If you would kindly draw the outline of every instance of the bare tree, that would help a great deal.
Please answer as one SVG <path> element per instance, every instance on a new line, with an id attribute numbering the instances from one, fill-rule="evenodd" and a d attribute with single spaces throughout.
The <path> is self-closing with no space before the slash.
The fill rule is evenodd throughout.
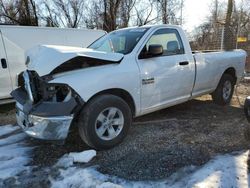
<path id="1" fill-rule="evenodd" d="M 85 19 L 85 23 L 86 23 L 88 27 L 95 27 L 97 28 L 101 26 L 102 29 L 109 32 L 114 30 L 118 28 L 119 27 L 124 27 L 128 26 L 128 23 L 130 19 L 130 12 L 134 5 L 134 0 L 94 0 L 90 6 L 89 11 L 90 9 L 90 13 L 87 18 L 86 16 Z"/>
<path id="2" fill-rule="evenodd" d="M 162 14 L 162 23 L 165 24 L 169 24 L 168 13 L 167 11 L 168 7 L 168 0 L 158 0 L 159 2 Z"/>
<path id="3" fill-rule="evenodd" d="M 46 25 L 54 27 L 55 26 L 61 26 L 65 27 L 76 28 L 83 24 L 83 17 L 85 5 L 84 0 L 53 0 L 51 1 L 44 1 L 45 12 L 43 18 L 46 22 Z"/>
<path id="4" fill-rule="evenodd" d="M 168 7 L 167 9 L 168 5 L 168 0 L 157 0 L 160 6 L 161 15 L 162 19 L 162 23 L 164 24 L 168 24 L 169 22 L 168 17 L 168 13 L 167 11 Z"/>
<path id="5" fill-rule="evenodd" d="M 6 23 L 16 24 L 23 25 L 29 25 L 38 26 L 38 19 L 37 8 L 36 4 L 34 0 L 18 0 L 6 1 L 0 0 L 0 16 L 2 21 Z"/>
<path id="6" fill-rule="evenodd" d="M 45 20 L 47 28 L 48 27 L 60 27 L 60 24 L 58 18 L 57 12 L 54 11 L 54 9 L 52 9 L 50 4 L 46 1 L 42 4 L 44 4 L 45 10 L 46 13 L 42 16 L 42 19 Z"/>
<path id="7" fill-rule="evenodd" d="M 232 45 L 232 33 L 230 27 L 232 15 L 233 9 L 233 0 L 228 0 L 227 10 L 225 22 L 225 27 L 224 40 L 224 44 L 225 50 L 229 50 L 233 48 Z"/>
<path id="8" fill-rule="evenodd" d="M 122 0 L 103 0 L 104 9 L 103 14 L 103 29 L 107 31 L 112 31 L 116 29 L 117 27 L 117 17 L 119 8 L 121 1 Z"/>
<path id="9" fill-rule="evenodd" d="M 195 48 L 202 49 L 220 49 L 223 45 L 225 50 L 229 50 L 237 47 L 242 48 L 250 52 L 249 42 L 241 43 L 237 44 L 237 37 L 240 36 L 248 38 L 250 31 L 250 1 L 241 1 L 241 3 L 237 3 L 238 7 L 236 5 L 233 0 L 226 4 L 221 4 L 218 0 L 214 0 L 212 5 L 211 14 L 207 22 L 207 26 L 205 28 L 203 23 L 196 31 L 199 31 L 194 34 L 194 42 L 192 43 Z M 224 33 L 223 32 L 223 26 L 224 28 Z"/>
<path id="10" fill-rule="evenodd" d="M 135 6 L 134 8 L 136 13 L 136 17 L 135 20 L 136 20 L 135 24 L 139 26 L 145 25 L 157 20 L 158 18 L 157 16 L 153 16 L 153 12 L 155 8 L 155 4 L 154 0 L 150 0 L 146 1 L 138 1 L 138 4 L 142 5 L 140 6 Z M 144 3 L 144 4 L 141 3 L 145 2 Z"/>
<path id="11" fill-rule="evenodd" d="M 196 32 L 194 36 L 193 42 L 191 42 L 192 51 L 193 50 L 208 50 L 213 48 L 212 41 L 213 41 L 212 38 L 213 29 L 211 24 L 212 23 L 208 22 L 201 25 L 197 28 L 196 27 Z"/>
<path id="12" fill-rule="evenodd" d="M 168 23 L 175 24 L 182 24 L 182 19 L 183 21 L 182 15 L 182 11 L 184 4 L 184 0 L 156 0 L 157 6 L 157 13 L 158 11 L 161 15 L 161 20 L 163 24 L 170 24 Z"/>
<path id="13" fill-rule="evenodd" d="M 85 22 L 87 28 L 88 28 L 95 29 L 93 28 L 99 29 L 103 29 L 103 10 L 101 4 L 102 6 L 102 0 L 97 0 L 95 1 L 91 1 L 86 8 L 86 13 L 84 18 L 84 22 Z"/>
<path id="14" fill-rule="evenodd" d="M 133 9 L 136 2 L 136 0 L 122 0 L 120 6 L 119 11 L 119 15 L 121 22 L 119 27 L 128 27 L 129 21 L 130 21 L 131 13 L 132 9 Z"/>
<path id="15" fill-rule="evenodd" d="M 245 1 L 241 1 L 240 5 L 239 3 L 239 8 L 236 7 L 236 4 L 234 7 L 231 20 L 231 32 L 232 30 L 234 37 L 235 42 L 236 40 L 236 48 L 237 46 L 237 37 L 241 37 L 239 36 L 245 37 L 247 38 L 250 32 L 250 2 Z"/>

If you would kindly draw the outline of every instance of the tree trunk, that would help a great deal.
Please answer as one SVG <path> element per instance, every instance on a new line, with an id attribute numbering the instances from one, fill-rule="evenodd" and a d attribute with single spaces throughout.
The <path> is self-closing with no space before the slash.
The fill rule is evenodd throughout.
<path id="1" fill-rule="evenodd" d="M 162 0 L 161 4 L 162 14 L 162 20 L 163 24 L 169 24 L 168 16 L 167 7 L 167 1 L 169 0 Z"/>
<path id="2" fill-rule="evenodd" d="M 226 17 L 225 24 L 224 41 L 224 46 L 225 50 L 229 50 L 233 49 L 233 41 L 232 37 L 233 39 L 232 33 L 230 27 L 232 14 L 233 8 L 233 0 L 228 0 L 227 12 Z"/>
<path id="3" fill-rule="evenodd" d="M 31 5 L 33 10 L 34 16 L 34 25 L 37 26 L 38 26 L 38 19 L 36 5 L 34 1 L 32 0 L 30 0 Z"/>

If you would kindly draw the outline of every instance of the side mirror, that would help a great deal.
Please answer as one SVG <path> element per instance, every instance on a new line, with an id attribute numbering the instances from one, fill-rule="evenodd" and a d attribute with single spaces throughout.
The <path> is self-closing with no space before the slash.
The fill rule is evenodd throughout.
<path id="1" fill-rule="evenodd" d="M 149 45 L 148 50 L 148 55 L 153 56 L 151 57 L 162 55 L 163 53 L 163 49 L 162 45 L 156 44 L 151 44 L 153 45 Z"/>

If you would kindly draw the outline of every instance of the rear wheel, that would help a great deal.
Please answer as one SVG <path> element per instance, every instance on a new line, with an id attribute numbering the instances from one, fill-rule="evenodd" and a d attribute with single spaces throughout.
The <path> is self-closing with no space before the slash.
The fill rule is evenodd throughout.
<path id="1" fill-rule="evenodd" d="M 124 139 L 127 134 L 132 121 L 132 116 L 131 111 L 128 105 L 124 100 L 119 97 L 112 95 L 102 95 L 94 98 L 85 106 L 80 114 L 79 121 L 79 133 L 84 142 L 90 146 L 100 150 L 105 149 L 111 148 L 120 143 Z"/>
<path id="2" fill-rule="evenodd" d="M 230 75 L 228 74 L 224 74 L 221 79 L 216 89 L 212 94 L 213 101 L 217 104 L 222 105 L 226 105 L 230 103 L 234 90 L 235 79 Z"/>

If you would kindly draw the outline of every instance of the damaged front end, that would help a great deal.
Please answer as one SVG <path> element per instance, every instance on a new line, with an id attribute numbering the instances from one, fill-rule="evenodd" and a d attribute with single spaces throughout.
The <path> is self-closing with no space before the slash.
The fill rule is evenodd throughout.
<path id="1" fill-rule="evenodd" d="M 70 126 L 73 120 L 75 114 L 79 111 L 79 107 L 83 105 L 84 102 L 82 100 L 75 92 L 72 88 L 65 84 L 61 84 L 49 83 L 52 78 L 49 76 L 38 77 L 40 76 L 34 71 L 26 70 L 18 76 L 18 88 L 11 93 L 11 94 L 16 101 L 16 116 L 18 125 L 29 135 L 36 138 L 48 140 L 63 140 L 67 137 Z"/>

